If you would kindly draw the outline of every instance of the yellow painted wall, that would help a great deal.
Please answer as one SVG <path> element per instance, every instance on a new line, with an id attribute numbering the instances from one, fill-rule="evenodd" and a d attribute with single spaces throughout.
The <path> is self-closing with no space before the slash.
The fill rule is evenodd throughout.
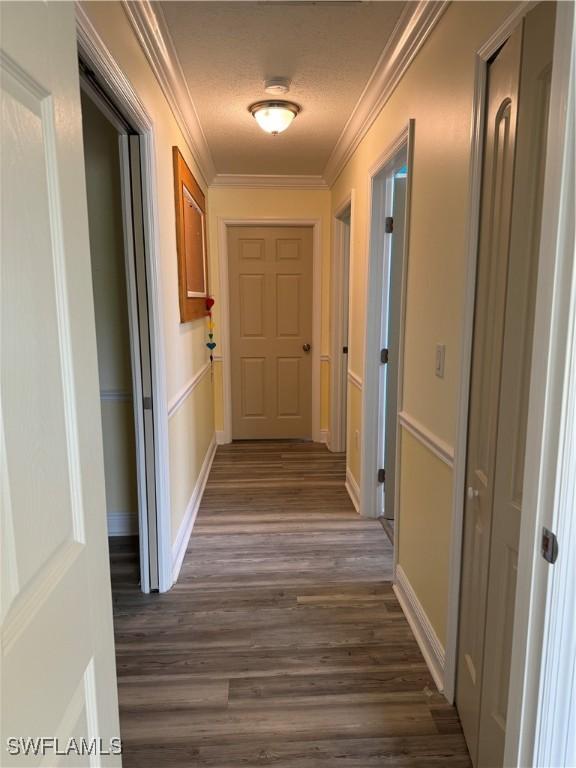
<path id="1" fill-rule="evenodd" d="M 400 481 L 398 485 L 402 511 L 398 537 L 399 561 L 435 629 L 439 640 L 445 647 L 449 576 L 449 557 L 438 557 L 438 553 L 448 553 L 450 545 L 451 511 L 452 499 L 452 469 L 405 429 L 401 429 L 400 442 L 401 468 Z"/>
<path id="2" fill-rule="evenodd" d="M 361 455 L 360 451 L 361 447 L 361 432 L 360 428 L 362 416 L 362 389 L 355 383 L 349 379 L 347 390 L 348 398 L 347 403 L 347 424 L 346 439 L 347 467 L 350 471 L 357 484 L 359 484 Z"/>
<path id="3" fill-rule="evenodd" d="M 320 430 L 329 430 L 330 387 L 330 363 L 329 359 L 321 359 L 320 376 L 321 397 L 320 402 L 321 407 L 320 412 Z"/>
<path id="4" fill-rule="evenodd" d="M 212 380 L 209 369 L 179 408 L 174 412 L 169 421 L 169 456 L 171 472 L 172 506 L 172 532 L 177 532 L 182 519 L 182 513 L 186 508 L 192 495 L 198 476 L 214 435 Z"/>
<path id="5" fill-rule="evenodd" d="M 317 219 L 321 220 L 322 288 L 321 354 L 328 355 L 329 349 L 330 231 L 330 215 L 331 199 L 329 190 L 260 189 L 233 187 L 210 187 L 208 193 L 208 214 L 210 273 L 210 289 L 216 300 L 213 313 L 215 322 L 215 342 L 219 342 L 220 318 L 220 305 L 229 298 L 220 295 L 219 286 L 218 253 L 218 235 L 219 219 Z M 215 421 L 217 430 L 223 429 L 222 373 L 220 362 L 215 363 Z M 326 417 L 328 406 L 325 400 L 325 389 L 321 405 L 321 419 Z M 221 347 L 217 347 L 215 353 L 217 357 L 221 354 Z M 327 423 L 320 428 L 327 428 Z"/>
<path id="6" fill-rule="evenodd" d="M 452 2 L 332 188 L 333 210 L 354 188 L 355 194 L 350 294 L 351 300 L 349 359 L 350 369 L 361 378 L 364 364 L 365 299 L 366 295 L 369 170 L 413 117 L 415 121 L 415 132 L 405 338 L 404 409 L 441 440 L 451 445 L 455 441 L 464 296 L 471 122 L 473 99 L 475 52 L 514 8 L 515 3 Z M 423 457 L 422 451 L 406 445 L 401 458 L 400 561 L 439 638 L 444 639 L 447 616 L 447 566 L 450 546 L 452 471 L 433 456 Z M 361 462 L 354 448 L 354 433 L 363 427 L 356 386 L 348 386 L 349 431 L 349 468 L 359 482 Z M 434 356 L 436 343 L 446 344 L 445 379 L 434 376 Z M 430 531 L 434 530 L 435 547 L 431 547 Z M 431 504 L 430 486 L 435 489 Z"/>
<path id="7" fill-rule="evenodd" d="M 154 124 L 156 188 L 156 198 L 158 214 L 158 239 L 160 250 L 160 283 L 168 404 L 172 401 L 202 367 L 207 360 L 205 320 L 199 320 L 181 326 L 179 316 L 172 158 L 172 146 L 177 144 L 200 185 L 206 190 L 204 182 L 166 100 L 119 2 L 84 2 L 83 8 L 114 58 L 133 86 Z M 206 436 L 213 433 L 211 387 L 199 385 L 190 396 L 194 401 L 199 413 L 209 414 L 207 423 L 194 423 L 187 416 L 188 409 L 183 407 L 176 411 L 169 424 L 171 453 L 170 476 L 172 539 L 175 540 L 189 499 L 189 492 L 197 478 L 198 463 L 196 459 L 206 448 Z M 177 433 L 178 451 L 171 450 Z M 187 430 L 182 429 L 181 421 L 187 424 Z"/>

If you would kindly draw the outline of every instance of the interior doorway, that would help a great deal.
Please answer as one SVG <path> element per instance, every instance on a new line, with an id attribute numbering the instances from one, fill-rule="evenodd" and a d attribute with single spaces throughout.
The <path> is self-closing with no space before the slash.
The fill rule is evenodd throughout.
<path id="1" fill-rule="evenodd" d="M 332 328 L 330 381 L 330 429 L 329 448 L 334 452 L 342 452 L 346 451 L 347 429 L 348 342 L 349 328 L 349 283 L 350 253 L 352 237 L 353 193 L 337 208 L 334 220 L 334 244 L 331 268 L 331 324 Z"/>
<path id="2" fill-rule="evenodd" d="M 464 521 L 456 691 L 456 701 L 472 760 L 477 768 L 502 766 L 504 758 L 520 532 L 523 506 L 523 486 L 536 286 L 554 36 L 555 3 L 542 3 L 532 10 L 488 62 L 484 144 L 470 389 Z"/>
<path id="3" fill-rule="evenodd" d="M 108 535 L 112 553 L 120 549 L 133 559 L 134 575 L 145 593 L 160 589 L 157 500 L 157 482 L 153 396 L 152 349 L 142 187 L 142 163 L 139 135 L 102 88 L 90 69 L 80 61 L 82 117 L 89 228 L 97 343 L 105 474 Z"/>
<path id="4" fill-rule="evenodd" d="M 368 282 L 363 415 L 362 512 L 365 516 L 381 518 L 388 535 L 393 540 L 396 534 L 396 521 L 397 426 L 401 408 L 404 306 L 407 260 L 409 189 L 413 126 L 412 122 L 374 168 L 371 175 L 372 193 Z"/>
<path id="5" fill-rule="evenodd" d="M 313 439 L 314 406 L 318 401 L 313 363 L 318 357 L 314 336 L 314 232 L 311 226 L 269 225 L 259 226 L 240 225 L 227 227 L 227 249 L 229 282 L 231 405 L 231 439 Z"/>

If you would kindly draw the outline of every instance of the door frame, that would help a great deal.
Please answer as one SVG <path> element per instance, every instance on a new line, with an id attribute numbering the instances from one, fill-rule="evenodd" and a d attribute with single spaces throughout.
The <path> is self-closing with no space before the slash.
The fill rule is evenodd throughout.
<path id="1" fill-rule="evenodd" d="M 311 227 L 313 231 L 313 274 L 312 313 L 312 441 L 321 443 L 320 414 L 321 309 L 321 219 L 243 218 L 234 218 L 218 217 L 218 280 L 220 303 L 220 340 L 222 348 L 222 355 L 213 357 L 222 364 L 223 385 L 223 430 L 216 432 L 218 445 L 232 442 L 232 393 L 230 347 L 229 278 L 228 227 L 238 226 L 263 227 Z"/>
<path id="2" fill-rule="evenodd" d="M 409 251 L 411 187 L 412 183 L 415 121 L 411 119 L 370 168 L 368 175 L 368 207 L 367 240 L 369 248 L 366 288 L 366 300 L 364 366 L 364 377 L 362 391 L 362 439 L 360 492 L 360 514 L 365 517 L 376 518 L 378 487 L 376 480 L 379 449 L 379 421 L 369 416 L 380 410 L 380 367 L 381 321 L 383 309 L 383 297 L 382 288 L 384 277 L 378 244 L 384 240 L 384 219 L 376 210 L 380 174 L 389 166 L 400 152 L 405 151 L 408 168 L 404 241 L 404 253 L 401 282 L 397 405 L 398 413 L 402 414 L 403 404 L 404 353 L 406 306 L 406 293 Z M 394 572 L 396 568 L 399 536 L 399 483 L 397 483 L 394 504 Z M 395 471 L 398 479 L 401 429 L 399 417 L 396 434 Z"/>
<path id="3" fill-rule="evenodd" d="M 353 188 L 334 210 L 333 217 L 331 276 L 330 368 L 330 405 L 328 446 L 332 452 L 346 452 L 346 442 L 348 358 L 343 356 L 342 347 L 349 342 L 349 322 L 350 318 L 349 305 L 350 265 L 353 261 L 354 226 L 355 216 L 355 192 Z M 348 272 L 344 272 L 346 257 L 343 238 L 345 225 L 342 218 L 349 211 L 350 220 L 349 229 Z M 348 338 L 344 340 L 343 331 L 344 312 L 348 314 Z M 343 302 L 346 284 L 348 284 L 348 304 L 344 309 Z"/>
<path id="4" fill-rule="evenodd" d="M 158 579 L 160 592 L 168 591 L 173 584 L 172 571 L 172 553 L 169 478 L 168 411 L 167 407 L 162 304 L 160 279 L 161 273 L 159 231 L 159 220 L 157 208 L 155 162 L 155 142 L 153 122 L 127 78 L 100 37 L 80 4 L 76 3 L 76 26 L 79 55 L 94 71 L 124 115 L 139 132 L 142 169 L 143 214 L 146 252 L 147 280 L 153 392 L 154 443 L 156 482 Z M 131 316 L 130 328 L 131 345 L 135 344 L 134 329 L 138 325 Z M 139 526 L 141 532 L 148 529 L 139 509 Z M 150 586 L 147 580 L 141 584 L 142 592 L 150 592 Z M 129 301 L 128 308 L 130 315 L 134 312 L 134 305 Z M 140 541 L 141 552 L 146 543 Z"/>

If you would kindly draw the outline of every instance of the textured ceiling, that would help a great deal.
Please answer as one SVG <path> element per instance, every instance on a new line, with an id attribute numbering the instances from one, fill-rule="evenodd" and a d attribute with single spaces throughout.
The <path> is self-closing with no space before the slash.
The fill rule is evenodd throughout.
<path id="1" fill-rule="evenodd" d="M 321 174 L 331 153 L 383 50 L 404 7 L 404 2 L 169 2 L 159 3 L 173 41 L 218 173 L 245 174 Z M 286 132 L 278 136 L 266 135 L 246 109 L 250 103 L 267 97 L 263 83 L 268 77 L 289 77 L 293 82 L 288 96 L 302 107 L 301 113 Z"/>

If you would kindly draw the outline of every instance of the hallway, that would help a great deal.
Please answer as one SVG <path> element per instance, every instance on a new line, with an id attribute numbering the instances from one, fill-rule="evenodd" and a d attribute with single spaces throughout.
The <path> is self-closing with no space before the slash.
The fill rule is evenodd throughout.
<path id="1" fill-rule="evenodd" d="M 125 768 L 144 768 L 274 766 L 278 768 L 371 768 L 375 766 L 466 767 L 470 764 L 455 709 L 438 693 L 391 587 L 393 550 L 380 523 L 358 518 L 344 487 L 344 456 L 332 454 L 321 444 L 292 442 L 236 443 L 219 447 L 179 579 L 170 593 L 149 596 L 138 591 L 136 557 L 123 543 L 113 542 L 112 561 L 117 668 Z"/>

